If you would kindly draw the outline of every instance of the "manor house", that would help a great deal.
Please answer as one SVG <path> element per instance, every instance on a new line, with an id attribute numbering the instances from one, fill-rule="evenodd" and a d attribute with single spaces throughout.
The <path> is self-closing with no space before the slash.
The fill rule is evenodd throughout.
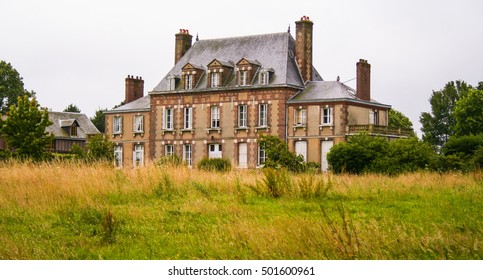
<path id="1" fill-rule="evenodd" d="M 235 168 L 255 168 L 262 165 L 266 158 L 265 152 L 258 144 L 261 134 L 275 135 L 287 142 L 290 149 L 303 156 L 305 160 L 321 163 L 322 170 L 327 170 L 326 154 L 333 145 L 345 140 L 347 136 L 361 131 L 393 137 L 401 137 L 401 131 L 388 129 L 388 113 L 390 106 L 371 99 L 370 84 L 371 65 L 363 58 L 356 63 L 356 90 L 338 81 L 324 81 L 312 63 L 313 51 L 312 39 L 314 34 L 313 22 L 304 15 L 296 24 L 295 38 L 288 32 L 238 37 L 192 41 L 192 37 L 187 30 L 182 29 L 175 36 L 175 53 L 174 66 L 148 95 L 144 96 L 144 83 L 141 77 L 127 76 L 125 105 L 106 112 L 106 132 L 115 144 L 116 165 L 141 165 L 164 156 L 178 155 L 190 166 L 195 166 L 203 157 L 230 159 Z"/>

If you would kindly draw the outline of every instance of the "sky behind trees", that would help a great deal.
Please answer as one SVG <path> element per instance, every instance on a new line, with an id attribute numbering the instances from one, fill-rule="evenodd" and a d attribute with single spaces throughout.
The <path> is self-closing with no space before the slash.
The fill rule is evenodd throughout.
<path id="1" fill-rule="evenodd" d="M 355 78 L 355 64 L 361 57 L 372 64 L 371 83 L 372 97 L 382 103 L 389 104 L 409 117 L 418 133 L 420 128 L 419 117 L 423 111 L 430 111 L 429 99 L 433 90 L 440 90 L 450 80 L 463 80 L 474 86 L 483 79 L 483 17 L 479 16 L 483 8 L 483 1 L 474 0 L 450 1 L 384 1 L 380 0 L 352 1 L 259 1 L 247 0 L 242 2 L 217 0 L 213 1 L 138 1 L 48 0 L 42 1 L 19 0 L 2 3 L 0 59 L 11 63 L 24 79 L 26 89 L 35 91 L 40 104 L 55 111 L 61 111 L 72 102 L 91 118 L 98 108 L 111 108 L 124 100 L 124 79 L 129 75 L 142 76 L 145 81 L 145 94 L 152 90 L 174 64 L 174 33 L 187 28 L 194 38 L 209 39 L 269 33 L 286 32 L 289 24 L 294 37 L 295 22 L 306 14 L 314 23 L 314 65 L 325 80 L 335 80 L 339 75 L 342 82 Z M 346 83 L 355 89 L 355 80 Z"/>

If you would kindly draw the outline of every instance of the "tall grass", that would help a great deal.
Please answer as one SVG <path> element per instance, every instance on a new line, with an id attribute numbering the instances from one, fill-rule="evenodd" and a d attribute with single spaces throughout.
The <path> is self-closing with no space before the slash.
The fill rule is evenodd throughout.
<path id="1" fill-rule="evenodd" d="M 293 175 L 283 171 L 237 170 L 215 174 L 183 167 L 155 166 L 135 169 L 113 169 L 110 165 L 71 163 L 31 163 L 9 162 L 0 164 L 0 259 L 482 259 L 482 173 L 458 174 L 419 173 L 390 177 L 378 175 L 351 176 L 311 175 Z"/>

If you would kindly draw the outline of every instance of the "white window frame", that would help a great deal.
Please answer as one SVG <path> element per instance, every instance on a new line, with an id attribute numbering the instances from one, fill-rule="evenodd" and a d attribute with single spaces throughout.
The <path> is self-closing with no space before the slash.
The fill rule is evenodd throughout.
<path id="1" fill-rule="evenodd" d="M 211 87 L 219 87 L 220 85 L 220 78 L 221 74 L 217 72 L 212 72 L 210 76 L 211 76 Z"/>
<path id="2" fill-rule="evenodd" d="M 248 107 L 245 103 L 245 105 L 239 105 L 238 108 L 238 127 L 242 128 L 246 128 L 248 125 Z"/>
<path id="3" fill-rule="evenodd" d="M 270 74 L 268 71 L 264 71 L 266 72 L 261 72 L 260 75 L 260 84 L 263 85 L 267 85 L 269 84 Z"/>
<path id="4" fill-rule="evenodd" d="M 174 145 L 170 144 L 166 144 L 164 148 L 164 153 L 165 151 L 164 155 L 167 156 L 174 156 Z"/>
<path id="5" fill-rule="evenodd" d="M 211 128 L 220 128 L 220 107 L 218 106 L 212 106 L 211 109 Z"/>
<path id="6" fill-rule="evenodd" d="M 137 116 L 133 116 L 133 132 L 136 133 L 140 133 L 144 132 L 144 116 L 142 115 L 135 115 Z"/>
<path id="7" fill-rule="evenodd" d="M 121 145 L 118 145 L 114 146 L 114 165 L 117 167 L 122 167 L 123 161 L 123 148 Z"/>
<path id="8" fill-rule="evenodd" d="M 187 130 L 193 129 L 192 128 L 193 110 L 193 108 L 191 107 L 185 107 L 183 110 L 183 128 Z"/>
<path id="9" fill-rule="evenodd" d="M 133 150 L 133 166 L 135 167 L 144 165 L 144 145 L 139 144 L 135 144 Z"/>
<path id="10" fill-rule="evenodd" d="M 242 86 L 246 86 L 248 83 L 248 71 L 246 70 L 242 70 L 239 72 L 240 78 L 240 85 Z"/>
<path id="11" fill-rule="evenodd" d="M 208 158 L 212 159 L 213 158 L 222 158 L 222 153 L 223 149 L 222 148 L 222 144 L 209 144 L 208 147 Z M 218 147 L 219 151 L 215 151 Z"/>
<path id="12" fill-rule="evenodd" d="M 294 121 L 295 121 L 294 125 L 297 126 L 304 126 L 306 125 L 307 117 L 307 111 L 304 107 L 303 109 L 296 109 L 295 112 Z"/>
<path id="13" fill-rule="evenodd" d="M 121 134 L 122 132 L 122 116 L 114 116 L 113 119 L 113 134 Z"/>
<path id="14" fill-rule="evenodd" d="M 248 166 L 248 144 L 244 142 L 238 144 L 238 168 L 247 168 Z M 243 150 L 243 154 L 242 151 L 242 146 L 244 147 Z M 244 161 L 243 162 L 241 161 L 242 157 Z"/>
<path id="15" fill-rule="evenodd" d="M 190 144 L 184 144 L 183 147 L 183 152 L 182 157 L 183 161 L 187 163 L 187 164 L 190 168 L 192 165 L 192 145 Z"/>
<path id="16" fill-rule="evenodd" d="M 185 76 L 185 80 L 184 89 L 189 90 L 189 89 L 193 89 L 193 83 L 194 75 L 190 74 L 186 74 Z"/>
<path id="17" fill-rule="evenodd" d="M 268 127 L 268 104 L 266 103 L 261 103 L 263 104 L 259 104 L 259 108 L 258 117 L 259 115 L 258 122 L 258 127 Z"/>
<path id="18" fill-rule="evenodd" d="M 379 116 L 377 111 L 371 110 L 373 111 L 369 111 L 369 124 L 372 125 L 378 125 L 379 123 Z"/>
<path id="19" fill-rule="evenodd" d="M 168 79 L 168 90 L 175 90 L 176 88 L 176 78 L 174 77 L 172 77 Z"/>
<path id="20" fill-rule="evenodd" d="M 322 108 L 322 112 L 321 117 L 322 117 L 321 124 L 324 125 L 329 126 L 333 125 L 333 108 L 331 107 L 325 107 L 327 108 Z"/>
<path id="21" fill-rule="evenodd" d="M 163 111 L 163 130 L 174 130 L 174 108 L 171 108 L 165 107 Z"/>
<path id="22" fill-rule="evenodd" d="M 259 166 L 263 166 L 267 158 L 266 155 L 266 150 L 261 148 L 261 146 L 258 146 L 257 161 L 257 165 Z"/>

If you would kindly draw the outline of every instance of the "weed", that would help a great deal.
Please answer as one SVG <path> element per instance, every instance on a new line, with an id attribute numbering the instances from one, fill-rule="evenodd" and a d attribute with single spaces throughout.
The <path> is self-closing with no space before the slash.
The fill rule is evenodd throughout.
<path id="1" fill-rule="evenodd" d="M 108 210 L 104 218 L 102 226 L 103 230 L 102 235 L 102 240 L 104 243 L 111 244 L 115 243 L 116 239 L 116 234 L 118 226 L 118 222 L 114 219 L 114 217 L 113 213 L 109 210 Z"/>

